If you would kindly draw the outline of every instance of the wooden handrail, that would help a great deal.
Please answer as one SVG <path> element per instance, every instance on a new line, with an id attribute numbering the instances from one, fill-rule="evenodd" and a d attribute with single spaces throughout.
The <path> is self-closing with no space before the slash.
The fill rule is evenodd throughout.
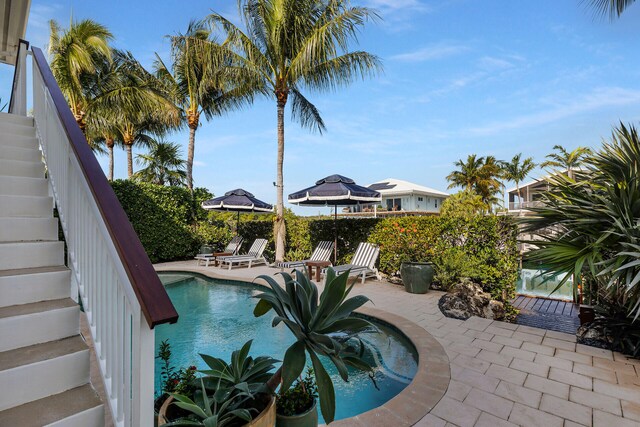
<path id="1" fill-rule="evenodd" d="M 21 51 L 23 43 L 25 45 L 25 49 L 29 50 L 29 42 L 23 39 L 19 39 L 18 46 L 16 54 L 16 62 L 14 70 L 14 74 L 12 82 L 12 87 L 10 99 L 8 106 L 8 112 L 13 113 L 14 102 L 15 98 L 15 94 L 17 83 L 18 77 L 20 70 L 18 69 L 19 65 Z"/>
<path id="2" fill-rule="evenodd" d="M 51 96 L 60 120 L 95 201 L 113 241 L 114 245 L 130 281 L 143 313 L 150 328 L 163 323 L 176 323 L 178 314 L 169 298 L 142 245 L 104 173 L 74 117 L 40 48 L 32 47 L 35 63 Z"/>

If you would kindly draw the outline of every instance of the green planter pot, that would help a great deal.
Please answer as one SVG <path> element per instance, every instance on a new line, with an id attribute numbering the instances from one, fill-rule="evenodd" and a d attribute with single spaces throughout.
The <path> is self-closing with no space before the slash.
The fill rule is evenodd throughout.
<path id="1" fill-rule="evenodd" d="M 433 279 L 434 273 L 433 263 L 424 262 L 403 262 L 400 270 L 403 283 L 406 291 L 410 293 L 419 294 L 423 294 L 427 292 Z"/>
<path id="2" fill-rule="evenodd" d="M 318 425 L 317 400 L 315 400 L 311 408 L 305 412 L 301 414 L 291 416 L 287 416 L 276 414 L 276 427 L 317 427 Z"/>

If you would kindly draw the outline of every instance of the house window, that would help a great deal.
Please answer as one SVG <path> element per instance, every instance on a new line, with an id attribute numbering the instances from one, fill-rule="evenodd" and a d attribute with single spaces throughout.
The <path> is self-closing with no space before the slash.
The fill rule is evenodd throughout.
<path id="1" fill-rule="evenodd" d="M 438 200 L 440 199 L 435 198 L 434 200 L 435 204 L 435 208 L 438 208 Z"/>
<path id="2" fill-rule="evenodd" d="M 400 198 L 397 198 L 393 199 L 387 199 L 386 202 L 387 206 L 387 210 L 392 211 L 397 211 L 401 210 L 402 203 Z"/>
<path id="3" fill-rule="evenodd" d="M 418 197 L 417 200 L 419 201 L 423 201 L 423 197 Z"/>

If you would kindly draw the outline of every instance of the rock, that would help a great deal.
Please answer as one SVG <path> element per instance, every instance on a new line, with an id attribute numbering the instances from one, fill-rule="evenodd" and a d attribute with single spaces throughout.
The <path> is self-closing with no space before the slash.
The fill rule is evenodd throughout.
<path id="1" fill-rule="evenodd" d="M 606 349 L 612 349 L 612 339 L 606 334 L 604 326 L 600 324 L 587 323 L 579 327 L 576 333 L 578 343 L 595 347 Z"/>
<path id="2" fill-rule="evenodd" d="M 484 292 L 480 286 L 466 279 L 452 288 L 450 293 L 445 294 L 439 301 L 439 308 L 445 316 L 463 320 L 475 316 L 498 320 L 504 319 L 506 310 L 503 303 L 492 299 L 490 294 Z"/>

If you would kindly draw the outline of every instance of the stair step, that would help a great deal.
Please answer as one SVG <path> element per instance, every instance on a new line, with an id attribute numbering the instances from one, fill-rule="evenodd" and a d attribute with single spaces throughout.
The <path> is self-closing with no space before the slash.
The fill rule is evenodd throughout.
<path id="1" fill-rule="evenodd" d="M 79 334 L 79 305 L 69 298 L 43 301 L 0 308 L 0 336 L 4 337 L 0 343 L 0 351 L 7 351 L 53 340 L 57 340 Z"/>
<path id="2" fill-rule="evenodd" d="M 23 161 L 42 161 L 42 154 L 36 143 L 34 142 L 35 146 L 29 148 L 18 146 L 0 145 L 0 158 L 5 159 Z"/>
<path id="3" fill-rule="evenodd" d="M 0 159 L 0 176 L 30 177 L 37 178 L 44 178 L 45 169 L 44 164 L 40 161 L 33 162 L 31 161 L 23 161 L 4 159 Z"/>
<path id="4" fill-rule="evenodd" d="M 43 267 L 60 266 L 64 265 L 64 243 L 60 241 L 45 241 L 41 242 L 0 242 L 0 270 L 29 268 L 36 267 Z"/>
<path id="5" fill-rule="evenodd" d="M 33 136 L 19 135 L 15 135 L 9 134 L 2 132 L 0 135 L 0 146 L 27 149 L 39 149 L 39 144 L 37 139 Z"/>
<path id="6" fill-rule="evenodd" d="M 55 424 L 55 426 L 74 426 L 99 427 L 104 425 L 104 407 L 91 385 L 87 384 L 79 387 L 0 412 L 0 426 L 40 427 Z"/>
<path id="7" fill-rule="evenodd" d="M 54 241 L 58 239 L 58 222 L 57 218 L 30 218 L 18 217 L 12 218 L 10 217 L 0 218 L 0 242 L 50 241 Z"/>
<path id="8" fill-rule="evenodd" d="M 53 214 L 53 199 L 49 196 L 27 196 L 5 195 L 0 195 L 0 217 L 16 217 L 39 218 L 51 218 Z"/>
<path id="9" fill-rule="evenodd" d="M 0 294 L 2 297 L 0 300 L 0 307 L 4 307 L 65 298 L 70 297 L 70 271 L 67 267 L 61 266 L 56 267 L 46 267 L 12 270 L 6 270 L 0 271 Z"/>
<path id="10" fill-rule="evenodd" d="M 47 179 L 40 178 L 17 176 L 6 176 L 0 175 L 0 195 L 34 196 L 38 196 L 45 197 L 49 196 Z"/>
<path id="11" fill-rule="evenodd" d="M 26 126 L 33 126 L 34 122 L 32 117 L 28 117 L 20 115 L 2 112 L 0 115 L 0 125 L 5 123 L 8 124 L 14 124 Z"/>
<path id="12" fill-rule="evenodd" d="M 89 382 L 89 349 L 81 336 L 75 336 L 3 352 L 0 353 L 0 407 L 2 411 L 85 385 Z"/>
<path id="13" fill-rule="evenodd" d="M 0 126 L 4 135 L 21 136 L 35 137 L 35 128 L 33 124 L 29 125 L 22 124 L 9 121 L 9 122 L 0 123 Z"/>

